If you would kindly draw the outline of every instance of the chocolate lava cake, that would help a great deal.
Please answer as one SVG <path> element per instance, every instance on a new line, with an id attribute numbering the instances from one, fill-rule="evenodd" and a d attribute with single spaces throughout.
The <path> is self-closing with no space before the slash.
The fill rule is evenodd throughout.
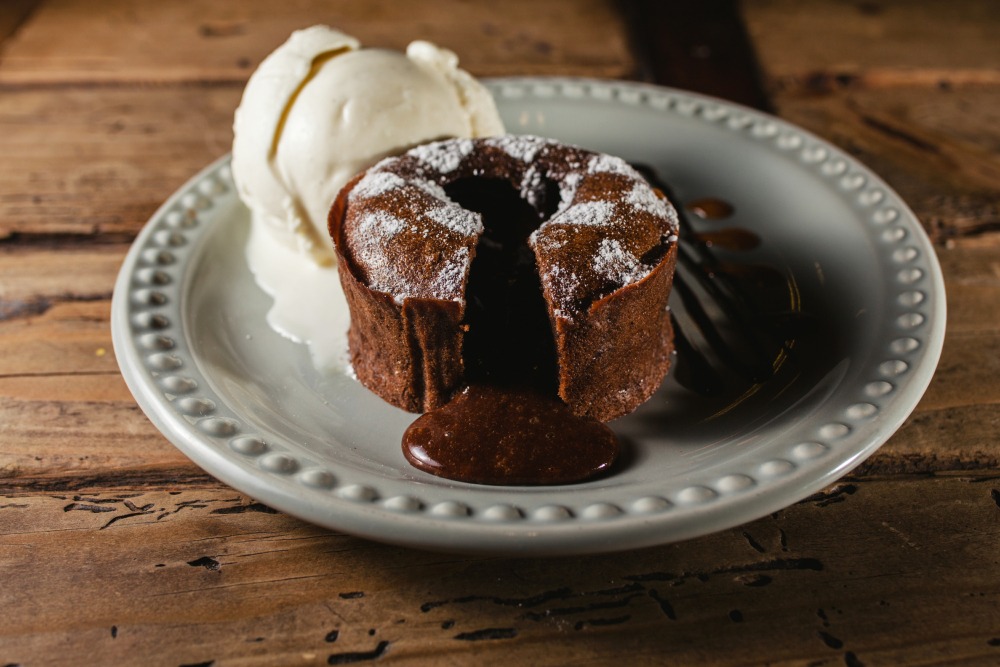
<path id="1" fill-rule="evenodd" d="M 674 338 L 667 308 L 677 250 L 677 215 L 670 203 L 622 159 L 536 137 L 510 135 L 484 139 L 456 139 L 421 145 L 396 158 L 387 158 L 347 183 L 331 209 L 329 226 L 338 257 L 340 277 L 351 313 L 349 340 L 351 361 L 359 381 L 388 402 L 415 413 L 441 407 L 467 384 L 481 382 L 501 385 L 526 383 L 558 395 L 575 414 L 606 421 L 629 413 L 653 394 L 669 369 Z"/>

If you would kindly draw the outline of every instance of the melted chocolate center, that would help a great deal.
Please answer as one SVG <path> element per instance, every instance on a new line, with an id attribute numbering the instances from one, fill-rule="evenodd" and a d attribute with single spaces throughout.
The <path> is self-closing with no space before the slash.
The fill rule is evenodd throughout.
<path id="1" fill-rule="evenodd" d="M 463 361 L 468 382 L 513 383 L 525 384 L 555 394 L 557 386 L 557 370 L 555 344 L 534 254 L 528 246 L 528 237 L 545 219 L 519 195 L 507 181 L 498 179 L 469 178 L 458 180 L 444 188 L 453 201 L 483 216 L 484 231 L 478 242 L 467 285 L 465 322 L 468 326 L 463 343 Z"/>
<path id="2" fill-rule="evenodd" d="M 558 373 L 554 339 L 534 255 L 528 245 L 528 237 L 553 211 L 559 195 L 551 189 L 538 211 L 527 203 L 505 179 L 466 178 L 444 186 L 449 197 L 465 208 L 482 214 L 484 229 L 477 246 L 467 286 L 463 359 L 466 378 L 471 384 L 449 403 L 418 418 L 405 432 L 402 445 L 405 457 L 416 468 L 435 475 L 464 482 L 500 485 L 550 485 L 582 481 L 609 469 L 619 453 L 618 441 L 612 431 L 596 419 L 576 416 L 557 395 Z"/>

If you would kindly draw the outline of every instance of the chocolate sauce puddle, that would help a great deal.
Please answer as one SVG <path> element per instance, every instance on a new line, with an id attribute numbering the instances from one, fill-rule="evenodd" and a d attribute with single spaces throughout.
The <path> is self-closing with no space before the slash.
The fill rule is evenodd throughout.
<path id="1" fill-rule="evenodd" d="M 761 240 L 759 236 L 753 232 L 742 228 L 724 228 L 726 229 L 699 232 L 694 234 L 694 238 L 699 242 L 710 247 L 717 247 L 734 251 L 749 251 L 760 245 Z"/>
<path id="2" fill-rule="evenodd" d="M 704 219 L 723 219 L 731 216 L 734 212 L 734 207 L 730 203 L 718 198 L 702 198 L 687 203 L 685 208 L 693 214 Z M 654 174 L 653 179 L 660 180 Z M 643 175 L 648 175 L 648 170 Z"/>
<path id="3" fill-rule="evenodd" d="M 469 275 L 464 323 L 468 327 L 463 344 L 463 361 L 469 385 L 447 404 L 420 417 L 405 431 L 401 448 L 410 464 L 425 472 L 457 481 L 496 485 L 554 485 L 585 481 L 611 468 L 621 448 L 612 430 L 596 419 L 576 416 L 558 396 L 555 343 L 533 254 L 527 244 L 528 236 L 557 208 L 558 188 L 547 188 L 548 195 L 536 211 L 506 180 L 472 178 L 458 180 L 445 187 L 447 195 L 466 209 L 482 213 L 484 228 Z"/>
<path id="4" fill-rule="evenodd" d="M 588 479 L 608 470 L 618 455 L 619 445 L 615 434 L 604 424 L 595 419 L 578 417 L 557 397 L 528 388 L 474 383 L 443 407 L 424 414 L 409 427 L 403 436 L 403 452 L 410 464 L 425 472 L 466 482 L 497 485 L 546 485 L 567 484 Z"/>

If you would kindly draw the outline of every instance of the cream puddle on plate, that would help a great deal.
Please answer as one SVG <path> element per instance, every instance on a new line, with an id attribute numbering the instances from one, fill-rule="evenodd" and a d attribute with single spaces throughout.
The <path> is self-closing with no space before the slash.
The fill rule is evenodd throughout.
<path id="1" fill-rule="evenodd" d="M 246 248 L 247 263 L 258 286 L 275 300 L 267 315 L 267 321 L 271 328 L 295 342 L 307 345 L 316 369 L 323 373 L 350 372 L 347 345 L 347 332 L 350 321 L 350 314 L 339 280 L 336 265 L 321 266 L 308 257 L 273 239 L 267 225 L 253 219 Z"/>

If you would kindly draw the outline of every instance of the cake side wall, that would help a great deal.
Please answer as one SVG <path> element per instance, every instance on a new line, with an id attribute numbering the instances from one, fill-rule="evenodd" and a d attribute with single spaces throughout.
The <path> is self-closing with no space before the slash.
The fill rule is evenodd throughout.
<path id="1" fill-rule="evenodd" d="M 575 322 L 562 318 L 553 318 L 560 361 L 559 396 L 578 414 L 606 421 L 628 414 L 653 395 L 669 370 L 673 348 L 673 332 L 667 306 L 672 285 L 677 248 L 674 244 L 657 267 L 643 280 L 624 287 L 592 304 L 585 319 Z"/>
<path id="2" fill-rule="evenodd" d="M 422 397 L 417 381 L 417 373 L 413 361 L 407 329 L 400 307 L 384 294 L 369 290 L 357 280 L 343 261 L 337 266 L 344 292 L 351 314 L 351 323 L 348 334 L 350 358 L 356 375 L 362 384 L 385 400 L 403 409 L 413 412 L 421 411 Z"/>
<path id="3" fill-rule="evenodd" d="M 402 312 L 408 339 L 415 365 L 412 369 L 414 386 L 419 404 L 416 409 L 406 408 L 411 411 L 424 412 L 441 407 L 450 401 L 455 392 L 464 385 L 464 367 L 462 355 L 463 335 L 461 322 L 464 314 L 462 304 L 452 301 L 445 302 L 432 299 L 409 298 L 404 301 Z"/>

